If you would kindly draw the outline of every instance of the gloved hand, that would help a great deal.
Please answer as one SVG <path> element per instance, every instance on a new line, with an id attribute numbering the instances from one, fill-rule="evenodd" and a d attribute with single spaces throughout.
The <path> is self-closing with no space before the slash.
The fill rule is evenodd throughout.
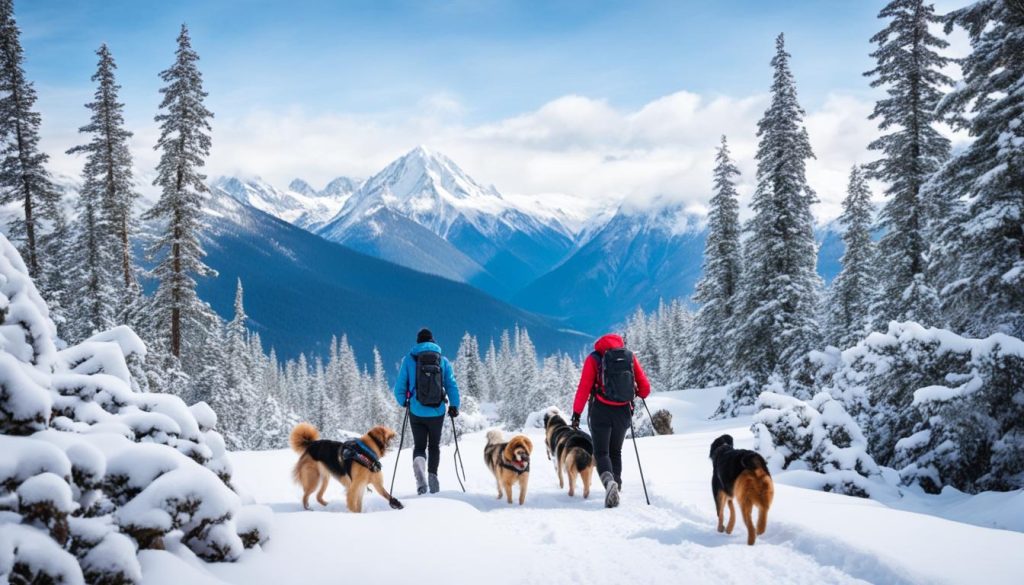
<path id="1" fill-rule="evenodd" d="M 458 417 L 459 413 L 459 411 L 457 407 L 453 406 L 449 406 L 448 411 L 449 416 L 453 418 Z"/>
<path id="2" fill-rule="evenodd" d="M 580 413 L 573 413 L 571 420 L 571 427 L 576 430 L 578 430 L 580 425 Z"/>
<path id="3" fill-rule="evenodd" d="M 399 510 L 404 509 L 403 505 L 396 497 L 390 497 L 389 504 L 392 509 Z"/>

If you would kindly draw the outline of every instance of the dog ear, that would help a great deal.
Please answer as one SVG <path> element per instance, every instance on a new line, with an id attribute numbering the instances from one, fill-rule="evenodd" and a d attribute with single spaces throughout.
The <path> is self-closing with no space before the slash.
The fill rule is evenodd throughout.
<path id="1" fill-rule="evenodd" d="M 522 437 L 524 445 L 528 452 L 532 452 L 533 448 L 533 445 L 531 440 L 527 437 L 524 436 Z"/>

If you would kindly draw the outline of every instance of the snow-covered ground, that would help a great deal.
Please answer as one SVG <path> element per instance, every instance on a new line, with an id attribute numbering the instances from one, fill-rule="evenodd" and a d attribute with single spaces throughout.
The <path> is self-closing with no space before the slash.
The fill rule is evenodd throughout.
<path id="1" fill-rule="evenodd" d="M 751 447 L 750 418 L 706 421 L 722 394 L 716 390 L 664 393 L 649 400 L 650 407 L 671 410 L 676 435 L 638 439 L 652 505 L 646 506 L 631 443 L 626 442 L 623 503 L 619 509 L 604 510 L 599 487 L 587 502 L 558 489 L 554 471 L 546 459 L 540 429 L 529 433 L 536 445 L 527 502 L 523 508 L 496 500 L 494 481 L 482 462 L 483 432 L 463 437 L 460 443 L 468 476 L 467 493 L 461 493 L 452 470 L 453 447 L 442 450 L 441 494 L 415 497 L 409 448 L 403 451 L 395 491 L 407 509 L 393 512 L 379 496 L 367 494 L 367 513 L 358 516 L 345 511 L 342 488 L 333 482 L 327 494 L 332 503 L 325 509 L 301 510 L 299 489 L 290 478 L 296 455 L 288 451 L 234 453 L 232 459 L 239 488 L 275 511 L 272 539 L 263 549 L 249 550 L 238 564 L 191 563 L 190 575 L 181 574 L 185 566 L 165 552 L 147 551 L 141 555 L 146 583 L 398 583 L 457 584 L 544 583 L 980 583 L 1020 583 L 1024 568 L 1024 492 L 971 496 L 950 492 L 938 496 L 910 495 L 885 503 L 794 487 L 779 476 L 766 534 L 749 548 L 741 521 L 732 536 L 716 533 L 707 454 L 710 441 L 725 431 L 735 436 L 739 447 Z M 394 453 L 384 461 L 389 481 Z"/>

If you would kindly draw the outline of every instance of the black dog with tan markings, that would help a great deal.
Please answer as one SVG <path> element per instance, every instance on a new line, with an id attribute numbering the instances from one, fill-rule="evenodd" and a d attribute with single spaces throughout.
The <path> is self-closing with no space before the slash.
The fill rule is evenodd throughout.
<path id="1" fill-rule="evenodd" d="M 546 445 L 548 458 L 554 460 L 560 488 L 564 488 L 563 469 L 568 477 L 570 498 L 574 496 L 577 476 L 582 480 L 584 498 L 589 497 L 592 477 L 595 466 L 593 441 L 589 434 L 569 426 L 563 418 L 555 412 L 545 413 L 544 420 L 546 435 Z"/>
<path id="2" fill-rule="evenodd" d="M 733 438 L 726 434 L 719 437 L 712 443 L 710 453 L 713 464 L 712 488 L 718 517 L 718 531 L 731 534 L 735 524 L 735 515 L 734 500 L 739 503 L 744 522 L 748 531 L 748 545 L 754 545 L 757 536 L 765 532 L 768 512 L 774 496 L 774 486 L 764 457 L 752 450 L 733 449 Z M 752 511 L 756 505 L 759 509 L 756 531 L 752 516 Z M 724 509 L 727 504 L 729 508 L 730 517 L 727 525 L 724 525 Z"/>

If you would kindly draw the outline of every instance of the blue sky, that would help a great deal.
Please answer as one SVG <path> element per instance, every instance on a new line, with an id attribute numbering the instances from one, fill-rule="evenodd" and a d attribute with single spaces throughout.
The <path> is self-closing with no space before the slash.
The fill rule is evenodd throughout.
<path id="1" fill-rule="evenodd" d="M 810 170 L 825 201 L 823 218 L 835 214 L 849 165 L 871 156 L 863 153 L 875 126 L 864 119 L 878 93 L 861 74 L 872 67 L 870 37 L 883 24 L 875 17 L 883 2 L 861 0 L 616 2 L 457 0 L 447 2 L 199 0 L 15 0 L 30 77 L 37 83 L 44 120 L 44 146 L 53 151 L 55 168 L 72 176 L 81 162 L 58 154 L 76 142 L 75 129 L 85 121 L 97 45 L 108 42 L 116 59 L 140 168 L 152 167 L 159 71 L 171 63 L 178 26 L 187 21 L 199 52 L 211 109 L 217 114 L 210 174 L 261 175 L 280 185 L 296 175 L 320 184 L 339 174 L 366 176 L 420 142 L 448 154 L 476 177 L 508 193 L 565 201 L 676 199 L 699 208 L 706 199 L 713 148 L 722 132 L 729 134 L 749 180 L 755 127 L 771 77 L 769 66 L 775 36 L 784 30 L 819 166 Z"/>
<path id="2" fill-rule="evenodd" d="M 186 0 L 172 2 L 119 0 L 17 0 L 17 10 L 33 75 L 39 84 L 71 90 L 87 85 L 97 45 L 107 41 L 118 60 L 127 98 L 155 101 L 156 72 L 169 63 L 178 26 L 187 21 L 202 59 L 212 104 L 221 108 L 278 107 L 299 104 L 311 109 L 372 112 L 415 108 L 423 95 L 450 93 L 466 103 L 470 120 L 483 121 L 524 111 L 565 94 L 599 95 L 627 108 L 683 88 L 702 93 L 745 94 L 763 90 L 774 36 L 785 30 L 793 51 L 802 57 L 794 62 L 806 106 L 815 106 L 831 90 L 867 91 L 860 73 L 870 66 L 868 37 L 875 31 L 878 2 L 829 0 L 772 2 L 731 0 L 710 2 L 569 2 L 457 1 L 441 2 Z"/>

